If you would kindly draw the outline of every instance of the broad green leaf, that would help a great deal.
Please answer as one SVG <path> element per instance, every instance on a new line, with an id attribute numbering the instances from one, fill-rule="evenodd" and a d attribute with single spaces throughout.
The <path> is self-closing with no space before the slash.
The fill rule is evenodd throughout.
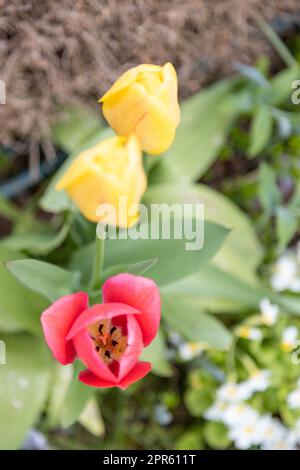
<path id="1" fill-rule="evenodd" d="M 0 330 L 7 332 L 26 330 L 35 334 L 40 334 L 41 330 L 40 325 L 40 316 L 42 311 L 47 308 L 48 302 L 41 296 L 29 290 L 18 282 L 8 271 L 5 267 L 4 263 L 13 261 L 22 258 L 21 254 L 4 247 L 0 243 Z"/>
<path id="2" fill-rule="evenodd" d="M 157 263 L 158 259 L 159 258 L 154 258 L 152 259 L 146 260 L 135 263 L 125 268 L 124 272 L 125 272 L 136 275 L 142 276 Z"/>
<path id="3" fill-rule="evenodd" d="M 152 362 L 152 372 L 157 375 L 164 377 L 168 377 L 172 375 L 172 370 L 168 361 L 166 357 L 166 348 L 165 339 L 162 333 L 158 332 L 157 336 L 149 346 L 143 350 L 140 359 L 145 361 Z"/>
<path id="4" fill-rule="evenodd" d="M 170 239 L 162 239 L 162 229 L 161 224 L 158 228 L 158 239 L 129 239 L 110 239 L 106 241 L 105 254 L 105 267 L 120 264 L 128 264 L 136 263 L 145 259 L 159 258 L 157 263 L 147 271 L 147 276 L 153 279 L 160 285 L 167 284 L 190 274 L 198 268 L 208 262 L 218 251 L 228 232 L 226 228 L 210 222 L 204 222 L 204 245 L 202 249 L 198 250 L 186 250 L 187 239 L 175 239 L 173 219 L 171 218 L 171 233 Z M 180 223 L 186 223 L 186 220 L 181 218 Z"/>
<path id="5" fill-rule="evenodd" d="M 181 121 L 176 133 L 176 137 L 174 143 L 153 169 L 150 175 L 150 183 L 183 179 L 190 180 L 196 180 L 200 178 L 215 160 L 221 147 L 224 143 L 233 122 L 242 110 L 249 109 L 248 94 L 244 92 L 233 94 L 232 89 L 238 83 L 237 79 L 223 81 L 198 93 L 184 102 L 181 107 Z"/>
<path id="6" fill-rule="evenodd" d="M 100 411 L 99 406 L 95 398 L 91 398 L 87 403 L 85 407 L 81 413 L 78 420 L 81 425 L 86 429 L 93 435 L 97 437 L 103 436 L 105 429 L 104 423 Z"/>
<path id="7" fill-rule="evenodd" d="M 77 360 L 74 365 L 74 370 L 73 379 L 70 385 L 65 398 L 64 403 L 62 410 L 61 417 L 61 423 L 63 427 L 67 428 L 76 422 L 84 409 L 87 403 L 92 397 L 95 392 L 93 388 L 87 386 L 78 380 L 78 373 L 86 368 Z"/>
<path id="8" fill-rule="evenodd" d="M 163 301 L 163 318 L 173 329 L 181 334 L 187 341 L 199 342 L 203 343 L 209 347 L 221 350 L 228 350 L 232 342 L 232 334 L 227 330 L 223 324 L 211 315 L 205 313 L 197 301 L 190 297 L 176 294 L 163 293 L 162 297 Z"/>
<path id="9" fill-rule="evenodd" d="M 42 295 L 52 302 L 64 295 L 70 294 L 77 287 L 79 279 L 79 272 L 72 272 L 52 264 L 32 259 L 20 259 L 22 260 L 9 261 L 6 265 L 10 272 L 22 283 L 30 289 Z"/>
<path id="10" fill-rule="evenodd" d="M 222 423 L 218 422 L 207 422 L 204 424 L 203 431 L 204 438 L 209 447 L 216 449 L 225 449 L 230 446 L 231 442 L 228 434 L 228 430 L 226 426 Z"/>
<path id="11" fill-rule="evenodd" d="M 264 150 L 270 139 L 272 135 L 273 125 L 273 118 L 269 110 L 265 106 L 261 105 L 254 112 L 251 124 L 250 135 L 250 145 L 248 150 L 248 154 L 250 157 L 254 157 Z"/>
<path id="12" fill-rule="evenodd" d="M 285 249 L 288 244 L 292 239 L 296 232 L 298 227 L 298 222 L 296 216 L 287 208 L 281 206 L 276 209 L 276 230 L 279 250 L 281 251 Z"/>
<path id="13" fill-rule="evenodd" d="M 39 232 L 33 233 L 26 232 L 21 234 L 13 234 L 3 239 L 2 242 L 3 245 L 14 250 L 21 251 L 25 251 L 32 254 L 39 255 L 45 255 L 49 253 L 58 247 L 63 243 L 67 236 L 70 229 L 70 221 L 66 221 L 58 232 L 50 231 Z"/>
<path id="14" fill-rule="evenodd" d="M 260 166 L 259 170 L 258 193 L 259 198 L 262 206 L 266 215 L 269 217 L 274 214 L 276 207 L 280 204 L 281 198 L 280 192 L 277 184 L 275 171 L 273 170 L 271 166 L 264 162 Z"/>
<path id="15" fill-rule="evenodd" d="M 23 441 L 29 428 L 35 425 L 47 397 L 50 376 L 49 361 L 48 363 L 49 356 L 43 342 L 32 336 L 23 334 L 14 334 L 16 335 L 0 336 L 6 345 L 6 351 L 7 365 L 0 365 L 0 417 L 1 431 L 0 449 L 15 449 L 19 448 Z"/>
<path id="16" fill-rule="evenodd" d="M 78 156 L 80 152 L 95 145 L 105 138 L 113 135 L 112 130 L 106 128 L 101 130 L 83 143 L 82 147 L 78 148 L 72 153 L 56 173 L 54 177 L 53 177 L 44 194 L 40 200 L 39 203 L 43 210 L 52 213 L 59 213 L 71 209 L 72 205 L 65 191 L 56 191 L 55 188 L 56 183 L 59 181 L 73 160 Z"/>
<path id="17" fill-rule="evenodd" d="M 297 65 L 284 70 L 276 75 L 271 81 L 271 86 L 268 91 L 265 98 L 271 104 L 275 106 L 283 103 L 290 98 L 293 91 L 292 84 L 295 80 L 299 79 L 300 73 L 300 67 L 298 63 Z"/>
<path id="18" fill-rule="evenodd" d="M 77 150 L 83 146 L 85 142 L 99 132 L 102 124 L 98 116 L 80 106 L 71 105 L 62 110 L 61 115 L 61 119 L 53 125 L 52 133 L 55 144 L 60 148 L 69 153 Z"/>
<path id="19" fill-rule="evenodd" d="M 178 203 L 184 204 L 189 203 L 195 204 L 200 203 L 204 204 L 205 218 L 206 220 L 218 223 L 230 228 L 231 230 L 221 248 L 214 258 L 213 263 L 222 269 L 251 284 L 257 283 L 255 272 L 262 258 L 262 247 L 257 238 L 250 221 L 244 213 L 230 200 L 208 186 L 201 184 L 181 187 L 177 184 L 171 183 L 165 183 L 151 186 L 146 193 L 144 197 L 144 201 L 147 205 L 159 203 L 165 203 L 169 204 Z"/>
<path id="20" fill-rule="evenodd" d="M 188 296 L 194 299 L 198 303 L 201 308 L 205 308 L 218 313 L 239 313 L 248 308 L 254 308 L 258 309 L 260 300 L 269 294 L 268 290 L 262 287 L 254 286 L 245 283 L 240 279 L 227 272 L 223 271 L 217 267 L 209 264 L 193 274 L 163 288 L 162 292 L 172 295 L 179 295 Z"/>
<path id="21" fill-rule="evenodd" d="M 219 225 L 208 222 L 204 222 L 204 237 L 205 241 L 204 246 L 201 250 L 185 250 L 187 239 L 177 240 L 172 236 L 173 222 L 171 219 L 171 239 L 153 239 L 122 239 L 106 240 L 105 251 L 105 262 L 104 267 L 105 277 L 122 272 L 128 272 L 128 268 L 132 273 L 132 264 L 137 266 L 145 262 L 145 257 L 151 260 L 157 259 L 157 262 L 147 269 L 147 277 L 152 278 L 161 285 L 167 284 L 190 274 L 207 262 L 219 249 L 228 232 L 226 228 Z M 69 267 L 80 270 L 84 280 L 88 280 L 89 272 L 93 257 L 93 244 L 89 244 L 76 252 L 72 258 Z"/>
<path id="22" fill-rule="evenodd" d="M 56 427 L 60 426 L 61 416 L 62 411 L 67 392 L 69 388 L 71 381 L 73 377 L 73 366 L 69 364 L 63 366 L 57 363 L 51 384 L 50 396 L 48 401 L 47 408 L 47 424 L 50 429 Z"/>

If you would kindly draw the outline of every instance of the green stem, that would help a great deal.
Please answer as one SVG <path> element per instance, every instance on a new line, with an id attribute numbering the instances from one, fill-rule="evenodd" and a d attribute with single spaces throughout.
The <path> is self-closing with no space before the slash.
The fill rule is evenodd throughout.
<path id="1" fill-rule="evenodd" d="M 90 280 L 89 285 L 90 290 L 92 290 L 99 286 L 100 281 L 100 277 L 103 266 L 104 258 L 104 252 L 105 240 L 106 226 L 102 226 L 102 230 L 97 230 L 96 233 L 94 253 L 94 258 L 92 272 Z"/>
<path id="2" fill-rule="evenodd" d="M 288 67 L 294 67 L 297 63 L 296 59 L 293 56 L 280 38 L 276 33 L 264 19 L 258 12 L 253 15 L 258 25 L 262 31 L 268 39 L 278 54 Z"/>

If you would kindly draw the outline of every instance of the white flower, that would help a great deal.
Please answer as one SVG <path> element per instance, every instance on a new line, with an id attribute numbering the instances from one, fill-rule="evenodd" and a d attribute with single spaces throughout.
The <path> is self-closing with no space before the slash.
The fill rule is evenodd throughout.
<path id="1" fill-rule="evenodd" d="M 290 352 L 297 346 L 298 342 L 297 340 L 298 336 L 298 331 L 297 327 L 293 326 L 288 326 L 290 327 L 285 328 L 282 335 L 281 344 L 281 349 L 286 352 Z"/>
<path id="2" fill-rule="evenodd" d="M 250 448 L 254 445 L 258 445 L 257 430 L 257 423 L 259 419 L 255 413 L 252 417 L 245 421 L 232 428 L 229 433 L 230 438 L 233 440 L 237 449 L 246 449 Z"/>
<path id="3" fill-rule="evenodd" d="M 278 315 L 279 311 L 279 307 L 276 305 L 271 303 L 269 299 L 267 298 L 263 298 L 260 302 L 260 309 L 262 317 L 263 323 L 267 325 L 274 325 L 276 322 Z"/>
<path id="4" fill-rule="evenodd" d="M 243 325 L 239 327 L 238 327 L 236 331 L 237 335 L 238 336 L 244 339 L 247 339 L 256 341 L 260 341 L 262 338 L 262 333 L 260 329 L 247 326 L 248 325 Z"/>
<path id="5" fill-rule="evenodd" d="M 183 360 L 187 361 L 191 359 L 200 354 L 203 350 L 203 346 L 201 343 L 195 342 L 185 342 L 185 343 L 180 344 L 178 349 L 179 357 Z"/>
<path id="6" fill-rule="evenodd" d="M 230 403 L 236 403 L 247 400 L 251 397 L 252 393 L 250 389 L 244 383 L 238 384 L 232 382 L 228 382 L 223 385 L 217 390 L 217 396 L 218 400 L 223 401 Z"/>
<path id="7" fill-rule="evenodd" d="M 245 403 L 237 403 L 229 405 L 225 410 L 222 417 L 222 421 L 229 427 L 234 427 L 241 424 L 251 423 L 253 420 L 258 418 L 258 413 L 250 406 Z"/>
<path id="8" fill-rule="evenodd" d="M 207 420 L 212 421 L 223 421 L 224 412 L 225 412 L 228 407 L 228 404 L 222 401 L 217 401 L 203 413 L 203 415 Z"/>
<path id="9" fill-rule="evenodd" d="M 252 373 L 248 380 L 244 382 L 250 389 L 252 393 L 265 391 L 268 387 L 270 385 L 271 371 L 267 370 L 256 370 L 256 371 Z"/>
<path id="10" fill-rule="evenodd" d="M 290 288 L 297 274 L 297 267 L 298 269 L 296 258 L 289 254 L 285 254 L 280 257 L 277 261 L 275 267 L 275 271 L 270 281 L 273 289 L 278 292 L 280 292 Z"/>
<path id="11" fill-rule="evenodd" d="M 296 389 L 288 394 L 287 399 L 288 406 L 292 409 L 296 409 L 300 408 L 300 388 L 296 388 Z"/>
<path id="12" fill-rule="evenodd" d="M 273 444 L 273 442 L 277 441 L 283 438 L 285 432 L 285 428 L 281 424 L 279 420 L 275 419 L 270 415 L 263 415 L 259 420 L 257 424 L 257 434 L 258 442 L 264 446 L 269 446 Z"/>

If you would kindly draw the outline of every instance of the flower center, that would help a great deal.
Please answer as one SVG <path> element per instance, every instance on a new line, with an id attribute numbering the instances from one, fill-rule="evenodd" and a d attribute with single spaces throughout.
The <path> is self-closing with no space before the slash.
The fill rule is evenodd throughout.
<path id="1" fill-rule="evenodd" d="M 89 326 L 89 334 L 93 342 L 95 349 L 102 360 L 106 364 L 110 365 L 114 361 L 119 361 L 121 357 L 125 351 L 127 346 L 127 336 L 124 335 L 121 326 L 113 325 L 111 320 L 101 320 Z"/>

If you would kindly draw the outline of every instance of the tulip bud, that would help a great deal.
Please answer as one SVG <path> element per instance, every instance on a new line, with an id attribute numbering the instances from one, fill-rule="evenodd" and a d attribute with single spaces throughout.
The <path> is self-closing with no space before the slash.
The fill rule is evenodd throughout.
<path id="1" fill-rule="evenodd" d="M 100 221 L 104 223 L 124 227 L 128 227 L 135 223 L 139 216 L 138 210 L 133 210 L 134 206 L 139 203 L 140 199 L 146 188 L 146 178 L 142 163 L 142 153 L 137 139 L 133 135 L 128 138 L 115 136 L 104 140 L 93 147 L 83 152 L 71 163 L 70 167 L 56 186 L 57 190 L 65 189 L 71 199 L 87 219 L 94 222 Z M 112 210 L 100 210 L 108 204 Z M 120 201 L 125 199 L 126 204 L 122 205 Z"/>
<path id="2" fill-rule="evenodd" d="M 154 155 L 162 153 L 167 150 L 174 140 L 175 132 L 180 120 L 180 111 L 177 96 L 177 74 L 171 63 L 167 63 L 163 67 L 143 64 L 129 70 L 123 74 L 100 100 L 103 104 L 103 113 L 109 124 L 118 135 L 128 136 L 134 133 L 140 142 L 142 150 Z"/>

